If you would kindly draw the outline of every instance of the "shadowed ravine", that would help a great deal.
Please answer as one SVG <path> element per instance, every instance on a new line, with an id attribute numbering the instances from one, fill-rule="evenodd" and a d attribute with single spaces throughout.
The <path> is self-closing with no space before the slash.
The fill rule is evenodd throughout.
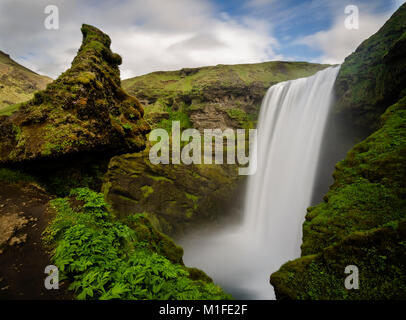
<path id="1" fill-rule="evenodd" d="M 284 263 L 300 256 L 300 248 L 302 236 L 302 225 L 306 212 L 306 208 L 310 205 L 323 133 L 332 99 L 333 86 L 340 67 L 331 67 L 310 77 L 280 83 L 271 87 L 263 100 L 259 118 L 257 152 L 251 152 L 251 161 L 256 161 L 258 166 L 256 174 L 249 177 L 247 187 L 243 218 L 241 224 L 234 226 L 225 226 L 220 230 L 212 230 L 209 234 L 205 231 L 194 231 L 179 241 L 185 251 L 184 260 L 187 265 L 202 268 L 219 284 L 237 299 L 275 299 L 274 292 L 269 283 L 269 275 L 280 267 Z"/>

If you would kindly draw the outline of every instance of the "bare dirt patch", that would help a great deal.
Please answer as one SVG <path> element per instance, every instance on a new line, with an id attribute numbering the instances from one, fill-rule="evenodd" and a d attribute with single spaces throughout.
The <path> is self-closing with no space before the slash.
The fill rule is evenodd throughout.
<path id="1" fill-rule="evenodd" d="M 31 185 L 26 186 L 1 184 L 0 189 L 0 299 L 71 299 L 72 295 L 66 291 L 66 284 L 60 283 L 60 290 L 47 290 L 44 286 L 44 280 L 46 276 L 44 272 L 46 266 L 51 264 L 50 259 L 50 254 L 42 244 L 41 235 L 51 219 L 53 218 L 53 214 L 49 209 L 50 196 L 38 187 Z"/>

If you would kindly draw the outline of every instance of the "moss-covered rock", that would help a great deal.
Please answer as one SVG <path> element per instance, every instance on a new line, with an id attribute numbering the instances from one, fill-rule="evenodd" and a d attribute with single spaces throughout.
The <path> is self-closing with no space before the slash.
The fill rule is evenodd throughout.
<path id="1" fill-rule="evenodd" d="M 344 299 L 359 300 L 406 299 L 406 275 L 404 271 L 406 267 L 406 220 L 390 223 L 385 226 L 363 232 L 355 232 L 337 243 L 323 249 L 320 253 L 313 255 L 308 255 L 283 265 L 278 272 L 271 275 L 271 283 L 274 287 L 278 299 L 330 299 L 339 300 Z M 359 276 L 359 288 L 350 290 L 345 289 L 345 280 L 347 276 L 344 269 L 350 265 L 354 265 L 358 268 Z"/>
<path id="2" fill-rule="evenodd" d="M 110 162 L 108 171 L 105 177 L 104 192 L 106 198 L 118 216 L 122 218 L 135 213 L 144 213 L 151 219 L 156 227 L 166 233 L 171 234 L 182 232 L 184 228 L 198 222 L 210 222 L 223 215 L 228 203 L 232 198 L 237 189 L 239 177 L 235 166 L 217 165 L 185 165 L 181 164 L 153 165 L 149 160 L 147 151 L 144 153 L 123 155 L 114 157 Z"/>
<path id="3" fill-rule="evenodd" d="M 119 153 L 143 150 L 145 146 L 145 135 L 149 130 L 149 126 L 143 119 L 143 108 L 137 99 L 127 94 L 120 86 L 120 73 L 118 67 L 121 63 L 121 57 L 110 50 L 111 39 L 98 29 L 88 25 L 82 25 L 83 42 L 69 69 L 43 91 L 35 93 L 34 98 L 21 106 L 18 110 L 10 116 L 0 117 L 0 163 L 15 163 L 25 161 L 59 157 L 88 151 Z"/>
<path id="4" fill-rule="evenodd" d="M 369 134 L 379 127 L 379 118 L 386 108 L 397 101 L 400 93 L 406 86 L 406 75 L 404 71 L 406 67 L 406 4 L 403 4 L 392 16 L 379 31 L 361 44 L 354 53 L 347 57 L 341 68 L 337 78 L 335 87 L 337 96 L 337 102 L 334 108 L 335 114 L 344 118 L 349 123 L 352 130 L 356 129 L 361 132 Z"/>
<path id="5" fill-rule="evenodd" d="M 357 144 L 348 152 L 346 157 L 336 165 L 333 184 L 324 198 L 324 202 L 308 209 L 303 229 L 302 257 L 293 261 L 288 262 L 272 275 L 270 280 L 278 298 L 303 299 L 406 299 L 405 255 L 406 233 L 406 90 L 405 66 L 406 5 L 403 5 L 378 32 L 360 45 L 354 53 L 347 58 L 342 66 L 336 82 L 337 96 L 337 104 L 331 117 L 340 127 L 354 132 L 344 136 L 346 140 L 358 139 L 370 134 L 365 140 Z M 344 285 L 344 279 L 348 276 L 343 272 L 348 265 L 356 265 L 359 269 L 359 290 L 347 290 Z"/>
<path id="6" fill-rule="evenodd" d="M 405 249 L 406 239 L 405 227 L 406 209 L 406 96 L 388 109 L 381 118 L 383 124 L 381 128 L 349 151 L 346 158 L 338 164 L 334 173 L 335 181 L 324 198 L 325 202 L 308 209 L 303 229 L 302 258 L 287 263 L 271 276 L 271 282 L 279 298 L 332 299 L 367 299 L 406 298 L 406 277 L 404 272 L 406 263 Z M 347 265 L 356 265 L 360 270 L 360 290 L 347 291 L 344 286 L 344 270 Z"/>
<path id="7" fill-rule="evenodd" d="M 375 132 L 366 139 L 352 148 L 348 153 L 345 159 L 337 164 L 334 174 L 335 181 L 324 198 L 325 202 L 313 207 L 309 208 L 303 228 L 303 238 L 302 251 L 304 255 L 316 253 L 328 245 L 340 240 L 355 231 L 372 229 L 393 220 L 399 220 L 405 215 L 406 201 L 406 96 L 389 108 L 382 117 L 383 124 L 382 128 Z"/>

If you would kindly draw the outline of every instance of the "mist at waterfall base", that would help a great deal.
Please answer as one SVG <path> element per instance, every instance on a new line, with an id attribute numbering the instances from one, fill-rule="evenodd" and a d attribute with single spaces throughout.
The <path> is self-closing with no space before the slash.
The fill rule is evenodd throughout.
<path id="1" fill-rule="evenodd" d="M 258 131 L 257 152 L 250 151 L 251 161 L 257 161 L 257 172 L 248 178 L 245 194 L 243 216 L 239 224 L 227 225 L 210 230 L 194 230 L 178 241 L 184 248 L 184 261 L 186 265 L 202 269 L 236 299 L 274 299 L 275 295 L 272 287 L 269 283 L 270 274 L 276 271 L 284 263 L 300 256 L 300 247 L 302 240 L 302 227 L 307 209 L 311 201 L 323 133 L 333 97 L 333 86 L 340 67 L 330 67 L 310 77 L 279 83 L 271 87 L 263 100 L 259 116 Z"/>

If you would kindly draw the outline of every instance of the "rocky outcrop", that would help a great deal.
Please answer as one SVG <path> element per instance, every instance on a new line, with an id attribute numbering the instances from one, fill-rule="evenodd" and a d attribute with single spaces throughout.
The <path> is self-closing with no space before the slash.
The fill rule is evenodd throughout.
<path id="1" fill-rule="evenodd" d="M 158 229 L 168 234 L 180 233 L 194 222 L 207 223 L 222 217 L 234 198 L 233 194 L 237 188 L 238 178 L 236 166 L 218 165 L 176 165 L 172 164 L 164 165 L 154 165 L 149 161 L 148 154 L 139 153 L 114 157 L 110 162 L 108 172 L 105 177 L 104 192 L 108 201 L 118 217 L 124 218 L 131 213 L 143 213 L 147 215 Z"/>
<path id="2" fill-rule="evenodd" d="M 112 153 L 135 152 L 145 148 L 145 135 L 149 130 L 149 126 L 143 119 L 143 108 L 137 99 L 127 94 L 120 86 L 120 73 L 118 67 L 121 63 L 121 57 L 110 50 L 111 39 L 98 29 L 88 25 L 82 25 L 83 42 L 70 68 L 56 80 L 47 86 L 45 90 L 35 93 L 34 98 L 20 107 L 18 111 L 9 116 L 0 117 L 0 163 L 14 163 L 73 155 L 83 152 L 104 152 Z"/>
<path id="3" fill-rule="evenodd" d="M 352 130 L 356 129 L 368 135 L 379 127 L 379 118 L 386 108 L 397 101 L 401 92 L 406 86 L 406 75 L 404 71 L 406 67 L 405 43 L 406 39 L 406 5 L 403 5 L 385 24 L 379 31 L 361 44 L 354 53 L 347 57 L 341 68 L 337 78 L 336 85 L 337 102 L 334 108 L 335 114 L 343 117 L 350 124 Z"/>
<path id="4" fill-rule="evenodd" d="M 406 189 L 406 86 L 404 82 L 405 56 L 400 54 L 406 50 L 404 39 L 398 37 L 406 32 L 405 18 L 406 5 L 403 5 L 377 34 L 364 42 L 356 52 L 347 59 L 337 80 L 339 112 L 351 114 L 354 126 L 363 126 L 366 132 L 379 124 L 379 128 L 363 141 L 354 146 L 343 160 L 336 165 L 333 184 L 324 198 L 324 202 L 308 209 L 303 228 L 302 258 L 285 263 L 270 279 L 278 298 L 301 299 L 406 299 L 406 277 L 404 272 L 406 265 L 405 245 L 406 241 L 405 225 Z M 356 265 L 359 271 L 359 290 L 347 290 L 344 285 L 344 281 L 347 276 L 344 269 L 349 265 Z M 397 103 L 387 105 L 394 97 Z M 344 83 L 349 86 L 343 91 Z M 387 77 L 399 77 L 391 80 Z M 385 55 L 380 51 L 385 49 Z M 379 116 L 386 109 L 385 113 Z"/>

